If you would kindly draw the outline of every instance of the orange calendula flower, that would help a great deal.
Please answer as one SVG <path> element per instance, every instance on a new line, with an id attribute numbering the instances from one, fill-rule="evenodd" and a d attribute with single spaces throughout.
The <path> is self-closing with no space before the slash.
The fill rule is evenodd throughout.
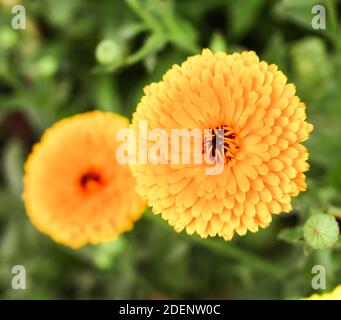
<path id="1" fill-rule="evenodd" d="M 138 162 L 130 165 L 137 180 L 137 191 L 147 199 L 155 214 L 160 214 L 178 231 L 185 229 L 189 234 L 198 233 L 202 238 L 218 235 L 229 241 L 235 233 L 243 236 L 248 230 L 254 232 L 269 225 L 272 215 L 291 211 L 291 197 L 306 189 L 304 172 L 310 167 L 307 163 L 308 152 L 301 142 L 307 139 L 314 126 L 306 122 L 305 106 L 295 94 L 295 85 L 287 83 L 287 78 L 274 64 L 270 65 L 263 61 L 253 52 L 234 53 L 230 55 L 222 52 L 213 53 L 206 48 L 202 54 L 189 57 L 181 66 L 175 65 L 165 74 L 162 81 L 150 85 L 145 88 L 145 94 L 138 106 L 133 118 L 132 128 L 139 133 L 141 120 L 146 122 L 148 130 L 161 128 L 169 137 L 173 128 L 191 129 L 199 128 L 203 134 L 203 150 L 208 151 L 223 162 L 223 171 L 215 176 L 207 174 L 207 164 L 186 164 Z M 207 128 L 213 142 L 206 146 Z M 219 138 L 223 149 L 216 152 Z M 192 151 L 186 151 L 192 155 Z"/>
<path id="2" fill-rule="evenodd" d="M 118 130 L 129 127 L 128 119 L 115 114 L 93 111 L 62 120 L 46 131 L 42 138 L 40 143 L 35 146 L 25 165 L 24 190 L 23 195 L 27 213 L 34 225 L 41 231 L 49 235 L 56 241 L 77 248 L 88 243 L 92 244 L 116 238 L 119 234 L 132 228 L 134 221 L 140 217 L 145 205 L 135 190 L 135 180 L 130 171 L 129 167 L 120 165 L 116 162 L 115 153 L 118 145 L 115 138 Z"/>

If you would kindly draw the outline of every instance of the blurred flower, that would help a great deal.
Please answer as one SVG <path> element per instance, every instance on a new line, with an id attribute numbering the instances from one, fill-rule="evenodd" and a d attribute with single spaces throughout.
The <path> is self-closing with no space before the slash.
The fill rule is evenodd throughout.
<path id="1" fill-rule="evenodd" d="M 147 120 L 149 130 L 160 128 L 168 132 L 175 128 L 187 128 L 212 129 L 214 134 L 219 129 L 223 129 L 224 158 L 224 170 L 221 175 L 207 176 L 205 170 L 207 164 L 176 165 L 170 164 L 131 164 L 133 172 L 137 179 L 137 191 L 147 199 L 155 214 L 160 214 L 179 232 L 184 229 L 190 234 L 196 233 L 203 237 L 219 235 L 229 241 L 236 231 L 239 235 L 243 235 L 249 230 L 254 232 L 269 225 L 272 215 L 291 211 L 291 197 L 306 189 L 304 172 L 310 168 L 307 162 L 308 152 L 301 142 L 307 139 L 313 127 L 305 121 L 305 106 L 295 94 L 295 86 L 287 83 L 287 78 L 276 66 L 261 62 L 254 52 L 235 53 L 230 55 L 220 52 L 214 54 L 206 48 L 202 54 L 189 57 L 181 66 L 175 65 L 164 75 L 163 80 L 146 87 L 145 93 L 134 114 L 132 127 L 137 131 L 140 120 Z"/>
<path id="2" fill-rule="evenodd" d="M 307 300 L 341 300 L 341 285 L 339 285 L 331 292 L 320 294 L 314 294 L 307 298 L 304 299 Z"/>
<path id="3" fill-rule="evenodd" d="M 88 243 L 95 244 L 103 241 L 115 239 L 119 234 L 132 228 L 134 222 L 140 217 L 145 205 L 134 189 L 135 181 L 128 166 L 119 165 L 115 159 L 115 153 L 117 146 L 115 139 L 116 133 L 119 129 L 126 128 L 129 123 L 127 119 L 115 114 L 93 111 L 62 120 L 46 131 L 42 138 L 40 143 L 35 146 L 25 165 L 24 187 L 23 198 L 28 215 L 35 226 L 41 231 L 49 235 L 56 241 L 77 248 Z"/>

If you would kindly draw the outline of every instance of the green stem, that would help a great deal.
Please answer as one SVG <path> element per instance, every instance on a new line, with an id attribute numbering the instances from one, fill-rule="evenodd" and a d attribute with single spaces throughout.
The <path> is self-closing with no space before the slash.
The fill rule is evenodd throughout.
<path id="1" fill-rule="evenodd" d="M 285 269 L 274 263 L 262 257 L 245 250 L 237 247 L 220 239 L 203 239 L 197 236 L 190 236 L 184 233 L 179 234 L 184 240 L 189 241 L 196 245 L 198 245 L 209 250 L 227 258 L 235 259 L 246 264 L 255 270 L 261 271 L 266 273 L 276 278 L 280 278 L 284 276 Z M 160 218 L 153 216 L 150 212 L 146 212 L 145 217 L 160 225 L 166 226 Z"/>
<path id="2" fill-rule="evenodd" d="M 338 19 L 337 10 L 335 0 L 326 0 L 327 12 L 327 19 L 330 19 L 330 25 L 332 29 L 332 33 L 331 31 L 330 36 L 331 39 L 334 43 L 336 49 L 339 53 L 341 50 L 341 41 L 339 36 L 339 32 Z"/>
<path id="3" fill-rule="evenodd" d="M 140 2 L 136 0 L 125 0 L 126 3 L 130 8 L 149 28 L 150 29 L 156 31 L 160 29 L 160 25 L 158 21 L 154 18 L 150 12 L 148 12 Z"/>
<path id="4" fill-rule="evenodd" d="M 227 243 L 222 240 L 212 239 L 202 239 L 195 236 L 191 236 L 190 241 L 201 246 L 206 248 L 223 256 L 237 260 L 246 264 L 252 268 L 259 271 L 266 272 L 267 274 L 271 274 L 274 278 L 281 278 L 284 274 L 284 270 L 276 264 L 267 260 L 262 257 L 249 252 L 243 249 Z"/>
<path id="5" fill-rule="evenodd" d="M 328 0 L 326 1 L 327 9 L 327 14 L 329 14 L 331 23 L 330 22 L 331 26 L 332 27 L 334 32 L 337 32 L 338 26 L 337 18 L 337 14 L 335 0 Z"/>

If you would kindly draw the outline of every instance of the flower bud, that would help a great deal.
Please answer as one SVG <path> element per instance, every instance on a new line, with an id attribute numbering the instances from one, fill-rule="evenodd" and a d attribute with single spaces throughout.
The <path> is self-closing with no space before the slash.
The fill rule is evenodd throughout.
<path id="1" fill-rule="evenodd" d="M 303 230 L 304 238 L 309 245 L 315 249 L 319 250 L 320 249 L 324 249 L 332 247 L 338 239 L 339 235 L 339 229 L 338 224 L 334 217 L 329 215 L 323 214 L 315 214 L 308 219 L 305 224 Z"/>
<path id="2" fill-rule="evenodd" d="M 116 62 L 122 58 L 121 51 L 117 43 L 111 40 L 103 40 L 98 44 L 96 49 L 95 54 L 97 61 L 101 64 L 106 64 L 106 65 L 115 63 Z"/>

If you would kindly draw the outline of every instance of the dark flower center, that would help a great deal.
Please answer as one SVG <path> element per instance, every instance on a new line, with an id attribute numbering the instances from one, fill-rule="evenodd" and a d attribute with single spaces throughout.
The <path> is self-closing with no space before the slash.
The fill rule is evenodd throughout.
<path id="1" fill-rule="evenodd" d="M 101 177 L 97 172 L 93 171 L 88 171 L 81 176 L 79 180 L 79 183 L 81 187 L 84 191 L 92 190 L 103 184 L 103 181 Z"/>
<path id="2" fill-rule="evenodd" d="M 223 161 L 225 163 L 229 162 L 235 156 L 238 151 L 239 147 L 237 143 L 236 132 L 235 130 L 225 125 L 222 125 L 215 128 L 209 130 L 209 133 L 205 134 L 204 143 L 204 150 L 206 155 L 211 160 Z"/>

